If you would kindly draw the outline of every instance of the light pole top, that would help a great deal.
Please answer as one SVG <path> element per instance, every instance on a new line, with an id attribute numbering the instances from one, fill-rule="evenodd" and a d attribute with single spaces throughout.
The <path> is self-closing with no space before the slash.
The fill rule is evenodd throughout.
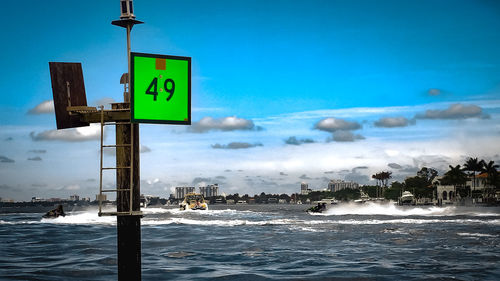
<path id="1" fill-rule="evenodd" d="M 131 30 L 134 24 L 140 24 L 144 23 L 135 19 L 136 18 L 133 12 L 133 1 L 131 0 L 120 0 L 120 12 L 121 10 L 120 20 L 118 20 L 112 21 L 112 24 L 118 26 L 126 28 L 130 27 Z"/>
<path id="2" fill-rule="evenodd" d="M 133 13 L 133 1 L 131 0 L 120 0 L 121 14 L 120 19 L 135 19 L 135 15 Z"/>

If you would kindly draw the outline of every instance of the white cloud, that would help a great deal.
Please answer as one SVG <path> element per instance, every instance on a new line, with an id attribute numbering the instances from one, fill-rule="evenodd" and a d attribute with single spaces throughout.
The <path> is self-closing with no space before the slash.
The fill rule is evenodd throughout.
<path id="1" fill-rule="evenodd" d="M 255 143 L 237 142 L 232 142 L 226 145 L 222 145 L 217 143 L 213 145 L 212 144 L 212 148 L 217 149 L 244 149 L 251 148 L 259 146 L 264 146 L 260 143 Z"/>
<path id="2" fill-rule="evenodd" d="M 224 131 L 247 130 L 254 130 L 255 128 L 253 121 L 233 116 L 231 117 L 226 117 L 217 119 L 210 117 L 204 117 L 199 121 L 192 124 L 188 129 L 190 131 L 196 133 L 203 133 L 214 130 Z"/>
<path id="3" fill-rule="evenodd" d="M 338 130 L 340 131 L 337 131 L 333 132 L 331 141 L 332 140 L 336 142 L 352 142 L 356 140 L 361 140 L 366 138 L 359 134 L 354 134 L 350 131 Z"/>
<path id="4" fill-rule="evenodd" d="M 285 143 L 289 145 L 298 145 L 310 143 L 314 143 L 314 140 L 308 138 L 304 139 L 298 139 L 294 136 L 292 136 L 285 140 L 284 141 Z"/>
<path id="5" fill-rule="evenodd" d="M 47 114 L 54 113 L 54 104 L 53 100 L 47 100 L 42 102 L 33 108 L 28 111 L 28 114 L 36 114 L 34 115 L 41 114 Z"/>
<path id="6" fill-rule="evenodd" d="M 148 147 L 144 145 L 140 145 L 140 153 L 146 153 L 151 152 L 151 149 Z"/>
<path id="7" fill-rule="evenodd" d="M 116 102 L 113 98 L 109 97 L 106 97 L 102 98 L 91 103 L 95 106 L 98 107 L 102 105 L 103 105 L 105 109 L 110 109 L 111 107 L 111 103 L 116 103 Z"/>
<path id="8" fill-rule="evenodd" d="M 387 165 L 391 168 L 396 169 L 402 169 L 402 166 L 396 163 L 390 163 Z"/>
<path id="9" fill-rule="evenodd" d="M 76 184 L 72 184 L 74 185 L 69 185 L 64 187 L 64 191 L 65 190 L 73 191 L 80 190 L 80 186 Z"/>
<path id="10" fill-rule="evenodd" d="M 482 108 L 476 105 L 464 105 L 459 103 L 450 105 L 447 109 L 443 110 L 426 110 L 425 113 L 416 115 L 416 118 L 427 119 L 462 119 L 478 117 L 482 117 Z"/>
<path id="11" fill-rule="evenodd" d="M 329 117 L 331 118 L 325 118 L 317 122 L 314 127 L 316 129 L 329 132 L 333 132 L 341 130 L 345 131 L 346 130 L 356 130 L 361 128 L 361 125 L 358 123 L 336 118 L 335 118 Z"/>
<path id="12" fill-rule="evenodd" d="M 432 88 L 428 90 L 428 94 L 432 96 L 436 96 L 441 94 L 441 90 L 433 88 Z"/>
<path id="13" fill-rule="evenodd" d="M 252 119 L 260 124 L 265 125 L 283 123 L 284 120 L 291 122 L 295 122 L 297 120 L 311 120 L 323 118 L 330 116 L 335 116 L 338 118 L 368 118 L 372 117 L 379 118 L 380 116 L 395 115 L 409 115 L 431 109 L 437 109 L 450 106 L 450 104 L 456 104 L 457 102 L 452 103 L 448 102 L 434 102 L 436 103 L 423 104 L 408 106 L 371 107 L 358 107 L 339 109 L 327 109 L 297 112 L 262 118 L 258 118 Z M 479 99 L 469 101 L 469 103 L 477 105 L 484 109 L 500 109 L 500 99 L 492 100 L 483 100 Z"/>
<path id="14" fill-rule="evenodd" d="M 49 130 L 38 133 L 32 132 L 30 133 L 30 137 L 35 141 L 50 141 L 55 140 L 60 141 L 77 142 L 95 140 L 100 140 L 100 132 L 101 128 L 99 124 L 90 124 L 90 126 L 67 129 L 61 130 Z"/>
<path id="15" fill-rule="evenodd" d="M 398 155 L 401 153 L 397 150 L 389 149 L 387 149 L 383 151 L 390 157 L 393 157 Z"/>
<path id="16" fill-rule="evenodd" d="M 284 145 L 283 141 L 291 136 L 297 136 L 298 140 L 303 139 L 323 140 L 326 132 L 310 129 L 316 122 L 330 116 L 361 123 L 370 124 L 386 116 L 414 116 L 417 112 L 448 108 L 451 103 L 438 103 L 408 107 L 338 109 L 293 113 L 258 119 L 252 119 L 256 126 L 265 124 L 267 130 L 254 135 L 251 131 L 237 131 L 208 134 L 177 134 L 156 126 L 141 126 L 141 140 L 154 148 L 154 153 L 141 154 L 141 177 L 149 179 L 159 178 L 166 183 L 151 185 L 144 184 L 145 192 L 161 195 L 172 187 L 190 184 L 195 177 L 214 179 L 226 170 L 234 171 L 226 174 L 227 178 L 221 186 L 221 191 L 253 194 L 263 192 L 274 192 L 280 188 L 248 183 L 244 180 L 247 175 L 254 177 L 260 175 L 276 178 L 281 170 L 289 175 L 278 182 L 289 184 L 283 191 L 289 193 L 298 191 L 300 187 L 294 183 L 300 175 L 305 174 L 314 180 L 308 180 L 315 189 L 321 186 L 314 181 L 317 177 L 325 176 L 324 172 L 334 171 L 332 177 L 338 175 L 340 170 L 355 171 L 351 177 L 363 178 L 380 171 L 390 169 L 387 163 L 396 163 L 403 168 L 391 170 L 400 178 L 412 174 L 423 165 L 446 169 L 448 164 L 461 164 L 465 155 L 495 160 L 493 156 L 500 139 L 500 127 L 498 122 L 500 107 L 500 101 L 488 101 L 476 104 L 492 115 L 492 119 L 488 120 L 473 118 L 458 122 L 444 122 L 420 121 L 416 125 L 399 129 L 397 134 L 392 130 L 363 126 L 359 133 L 368 138 L 364 141 L 323 143 L 319 142 L 299 146 Z M 40 166 L 42 170 L 33 172 L 33 177 L 43 177 L 42 181 L 49 182 L 50 169 L 42 167 L 65 162 L 53 159 L 64 159 L 61 146 L 69 147 L 76 144 L 46 143 L 40 148 L 40 142 L 35 143 L 25 137 L 30 131 L 41 132 L 47 129 L 28 126 L 20 128 L 3 126 L 0 130 L 4 137 L 11 136 L 17 141 L 2 143 L 16 150 L 16 142 L 26 142 L 16 151 L 2 154 L 13 158 L 16 154 L 20 160 L 27 159 L 26 150 L 44 148 L 50 153 L 44 154 L 42 162 L 21 161 L 17 159 L 15 164 L 0 163 L 4 169 L 0 177 L 4 178 L 6 174 L 25 163 Z M 251 144 L 259 141 L 265 144 L 262 148 L 233 150 L 212 149 L 209 144 L 227 145 L 232 139 Z M 95 170 L 96 153 L 87 153 L 81 163 L 81 168 L 77 171 Z M 80 178 L 96 177 L 95 172 L 81 172 Z M 20 178 L 18 173 L 13 173 L 12 180 L 4 183 L 11 185 Z M 88 144 L 88 151 L 95 152 L 97 147 Z M 368 166 L 363 170 L 351 170 L 360 166 Z M 58 170 L 69 169 L 62 166 L 56 166 Z M 73 155 L 71 148 L 64 152 Z M 87 186 L 82 183 L 82 190 Z"/>
<path id="17" fill-rule="evenodd" d="M 152 180 L 146 180 L 146 183 L 150 185 L 160 182 L 160 179 L 158 178 L 156 178 Z"/>
<path id="18" fill-rule="evenodd" d="M 42 161 L 42 158 L 38 156 L 34 157 L 31 157 L 26 160 L 33 161 Z"/>
<path id="19" fill-rule="evenodd" d="M 374 122 L 375 127 L 391 128 L 400 127 L 405 127 L 411 124 L 411 120 L 408 119 L 404 117 L 385 117 L 387 118 L 382 118 Z"/>
<path id="20" fill-rule="evenodd" d="M 34 149 L 32 150 L 27 151 L 31 153 L 43 154 L 47 152 L 45 149 Z"/>
<path id="21" fill-rule="evenodd" d="M 5 156 L 0 155 L 0 163 L 12 163 L 16 162 L 14 160 L 9 158 Z"/>

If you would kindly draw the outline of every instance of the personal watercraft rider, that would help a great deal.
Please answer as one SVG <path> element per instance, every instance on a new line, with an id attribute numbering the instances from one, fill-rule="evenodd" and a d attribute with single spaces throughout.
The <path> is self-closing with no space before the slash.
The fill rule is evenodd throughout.
<path id="1" fill-rule="evenodd" d="M 56 218 L 60 216 L 64 216 L 63 217 L 67 214 L 64 213 L 63 207 L 62 205 L 58 205 L 58 207 L 46 213 L 43 217 L 44 218 Z"/>

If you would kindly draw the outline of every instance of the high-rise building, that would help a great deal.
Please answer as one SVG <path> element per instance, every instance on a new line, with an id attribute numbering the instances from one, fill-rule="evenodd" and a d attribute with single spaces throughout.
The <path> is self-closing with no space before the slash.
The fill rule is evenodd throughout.
<path id="1" fill-rule="evenodd" d="M 213 185 L 201 186 L 199 187 L 200 193 L 201 194 L 206 198 L 218 196 L 219 189 L 218 184 L 211 184 Z"/>
<path id="2" fill-rule="evenodd" d="M 195 187 L 176 187 L 175 190 L 175 198 L 178 199 L 184 199 L 184 198 L 187 193 L 191 193 L 195 192 Z"/>
<path id="3" fill-rule="evenodd" d="M 330 180 L 329 184 L 328 185 L 328 190 L 332 192 L 341 191 L 339 190 L 348 189 L 359 189 L 359 184 L 355 182 L 346 181 L 340 180 Z"/>
<path id="4" fill-rule="evenodd" d="M 303 195 L 308 195 L 311 190 L 308 188 L 308 184 L 304 182 L 302 182 L 301 185 L 301 190 L 300 194 Z"/>

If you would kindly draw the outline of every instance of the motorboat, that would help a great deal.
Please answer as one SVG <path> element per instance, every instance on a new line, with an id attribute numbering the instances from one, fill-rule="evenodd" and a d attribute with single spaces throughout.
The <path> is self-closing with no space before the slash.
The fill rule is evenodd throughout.
<path id="1" fill-rule="evenodd" d="M 145 195 L 141 194 L 140 199 L 140 206 L 143 208 L 150 207 L 148 206 L 160 205 L 160 200 L 159 196 Z"/>
<path id="2" fill-rule="evenodd" d="M 190 193 L 186 194 L 184 199 L 180 204 L 180 210 L 206 210 L 208 209 L 208 205 L 202 195 L 198 193 Z"/>
<path id="3" fill-rule="evenodd" d="M 360 190 L 360 198 L 355 200 L 354 199 L 354 203 L 360 203 L 358 204 L 364 203 L 371 200 L 371 199 L 367 194 Z"/>
<path id="4" fill-rule="evenodd" d="M 404 191 L 401 196 L 399 201 L 401 205 L 409 205 L 414 203 L 414 196 L 411 192 L 407 191 Z"/>
<path id="5" fill-rule="evenodd" d="M 327 205 L 334 205 L 339 203 L 339 201 L 334 198 L 326 198 L 322 199 L 323 200 L 313 202 L 313 204 L 317 204 L 318 203 L 322 204 L 325 203 Z"/>

